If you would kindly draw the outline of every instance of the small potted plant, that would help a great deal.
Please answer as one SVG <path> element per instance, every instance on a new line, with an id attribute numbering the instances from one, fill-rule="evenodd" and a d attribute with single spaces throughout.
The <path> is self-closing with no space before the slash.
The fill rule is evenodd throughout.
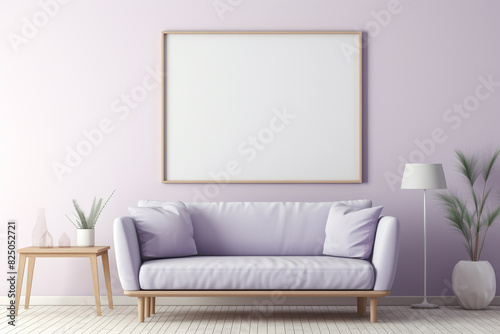
<path id="1" fill-rule="evenodd" d="M 467 309 L 482 309 L 488 306 L 494 298 L 496 291 L 496 281 L 494 269 L 488 261 L 480 261 L 481 255 L 489 228 L 499 220 L 500 214 L 500 205 L 494 201 L 492 193 L 493 187 L 492 172 L 498 160 L 500 150 L 495 151 L 488 159 L 482 160 L 475 154 L 467 155 L 458 149 L 456 152 L 459 172 L 464 179 L 467 189 L 465 194 L 447 193 L 437 194 L 445 210 L 447 219 L 451 224 L 465 239 L 465 245 L 470 261 L 460 261 L 455 267 L 452 274 L 452 285 L 454 293 L 460 305 Z"/>
<path id="2" fill-rule="evenodd" d="M 77 246 L 86 247 L 95 246 L 95 226 L 101 213 L 111 197 L 115 191 L 113 191 L 103 205 L 103 199 L 94 197 L 90 212 L 88 216 L 86 216 L 84 211 L 81 208 L 77 201 L 73 198 L 73 203 L 76 213 L 74 212 L 75 219 L 73 221 L 69 216 L 65 215 L 73 224 L 77 229 Z"/>

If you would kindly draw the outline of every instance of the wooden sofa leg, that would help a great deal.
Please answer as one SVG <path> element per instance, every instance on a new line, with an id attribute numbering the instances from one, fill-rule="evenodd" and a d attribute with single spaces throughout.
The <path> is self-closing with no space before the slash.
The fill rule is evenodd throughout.
<path id="1" fill-rule="evenodd" d="M 364 316 L 366 315 L 367 297 L 357 297 L 357 314 L 360 316 Z"/>
<path id="2" fill-rule="evenodd" d="M 144 322 L 144 297 L 138 297 L 138 310 L 139 322 Z"/>
<path id="3" fill-rule="evenodd" d="M 156 297 L 151 297 L 150 300 L 151 300 L 150 311 L 151 314 L 155 314 L 156 313 L 155 311 L 155 307 Z"/>
<path id="4" fill-rule="evenodd" d="M 376 314 L 377 310 L 377 298 L 375 297 L 370 297 L 370 322 L 373 323 L 377 322 L 377 316 Z"/>
<path id="5" fill-rule="evenodd" d="M 145 297 L 145 318 L 150 317 L 150 308 L 151 304 L 150 299 L 152 298 L 148 297 Z"/>

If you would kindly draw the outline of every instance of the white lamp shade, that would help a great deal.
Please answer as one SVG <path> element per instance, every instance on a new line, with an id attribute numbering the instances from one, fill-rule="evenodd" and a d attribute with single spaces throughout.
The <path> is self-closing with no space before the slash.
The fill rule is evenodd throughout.
<path id="1" fill-rule="evenodd" d="M 443 169 L 442 164 L 406 164 L 402 180 L 401 189 L 447 189 L 446 181 Z"/>

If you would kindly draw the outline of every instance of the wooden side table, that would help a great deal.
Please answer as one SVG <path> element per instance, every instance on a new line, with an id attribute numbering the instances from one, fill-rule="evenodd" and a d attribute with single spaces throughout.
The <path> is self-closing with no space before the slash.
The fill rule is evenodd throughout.
<path id="1" fill-rule="evenodd" d="M 15 315 L 17 315 L 18 311 L 26 260 L 28 257 L 28 269 L 25 302 L 25 309 L 29 309 L 29 302 L 31 291 L 35 261 L 36 257 L 88 257 L 90 260 L 97 315 L 101 317 L 101 308 L 99 290 L 97 257 L 101 255 L 108 299 L 109 309 L 113 308 L 112 294 L 110 277 L 108 253 L 109 246 L 94 246 L 92 247 L 55 247 L 51 248 L 39 247 L 27 247 L 18 250 L 19 256 L 19 260 L 15 301 Z"/>

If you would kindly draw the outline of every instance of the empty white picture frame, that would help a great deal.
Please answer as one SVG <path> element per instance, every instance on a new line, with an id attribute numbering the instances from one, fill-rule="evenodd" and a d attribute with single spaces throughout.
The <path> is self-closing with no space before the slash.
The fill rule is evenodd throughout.
<path id="1" fill-rule="evenodd" d="M 361 32 L 323 32 L 163 32 L 163 39 L 163 134 L 162 183 L 362 183 L 362 71 Z"/>

